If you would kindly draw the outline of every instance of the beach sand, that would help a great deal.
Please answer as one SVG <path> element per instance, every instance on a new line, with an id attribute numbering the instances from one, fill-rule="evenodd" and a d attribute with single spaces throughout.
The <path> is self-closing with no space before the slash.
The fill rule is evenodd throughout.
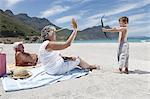
<path id="1" fill-rule="evenodd" d="M 122 74 L 114 73 L 115 69 L 117 69 L 117 59 L 116 54 L 117 56 L 116 50 L 117 52 L 118 44 L 116 43 L 74 43 L 71 47 L 63 51 L 63 55 L 75 56 L 79 56 L 85 60 L 92 64 L 96 64 L 101 65 L 101 70 L 95 70 L 86 76 L 81 77 L 76 79 L 72 79 L 56 83 L 51 85 L 47 85 L 42 87 L 26 90 L 17 91 L 11 92 L 5 92 L 3 89 L 1 79 L 0 82 L 0 99 L 150 99 L 150 43 L 130 43 L 130 51 L 129 66 L 130 74 Z M 11 45 L 4 44 L 4 48 L 7 55 L 7 64 L 14 63 L 14 52 Z M 37 53 L 38 52 L 39 44 L 25 44 L 25 50 L 28 51 Z"/>

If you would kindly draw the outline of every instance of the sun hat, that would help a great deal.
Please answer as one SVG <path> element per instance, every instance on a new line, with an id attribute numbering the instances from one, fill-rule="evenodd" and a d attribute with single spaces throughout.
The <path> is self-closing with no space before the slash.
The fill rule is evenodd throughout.
<path id="1" fill-rule="evenodd" d="M 32 73 L 24 69 L 19 69 L 17 68 L 13 70 L 12 73 L 12 78 L 15 79 L 24 79 L 29 77 L 32 76 Z"/>

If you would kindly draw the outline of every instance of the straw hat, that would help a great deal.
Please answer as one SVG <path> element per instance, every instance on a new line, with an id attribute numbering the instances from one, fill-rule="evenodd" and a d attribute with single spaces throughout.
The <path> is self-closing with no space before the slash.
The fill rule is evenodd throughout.
<path id="1" fill-rule="evenodd" d="M 24 69 L 17 69 L 19 68 L 15 69 L 11 72 L 13 73 L 12 78 L 15 79 L 24 79 L 29 77 L 32 76 L 32 73 Z"/>

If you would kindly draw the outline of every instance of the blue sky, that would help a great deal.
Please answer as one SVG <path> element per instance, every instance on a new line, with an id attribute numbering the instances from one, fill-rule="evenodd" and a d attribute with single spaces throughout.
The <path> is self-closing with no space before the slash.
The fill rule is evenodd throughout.
<path id="1" fill-rule="evenodd" d="M 51 22 L 57 25 L 58 26 L 71 29 L 70 22 L 71 18 L 73 17 L 77 19 L 80 31 L 81 30 L 82 30 L 89 27 L 100 25 L 100 16 L 105 15 L 104 21 L 104 25 L 108 25 L 111 27 L 117 27 L 118 25 L 118 18 L 122 16 L 126 16 L 129 17 L 129 36 L 148 36 L 150 37 L 150 0 L 0 0 L 0 9 L 4 10 L 8 9 L 12 10 L 15 14 L 22 13 L 26 13 L 30 16 L 32 17 L 36 16 L 37 17 L 46 18 Z"/>

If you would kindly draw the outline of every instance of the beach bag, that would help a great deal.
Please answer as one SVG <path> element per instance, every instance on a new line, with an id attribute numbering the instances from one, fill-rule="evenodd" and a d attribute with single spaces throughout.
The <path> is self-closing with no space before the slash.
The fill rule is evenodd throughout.
<path id="1" fill-rule="evenodd" d="M 4 50 L 2 49 L 4 48 L 0 47 L 0 77 L 4 76 L 6 73 L 6 54 L 1 52 Z"/>

